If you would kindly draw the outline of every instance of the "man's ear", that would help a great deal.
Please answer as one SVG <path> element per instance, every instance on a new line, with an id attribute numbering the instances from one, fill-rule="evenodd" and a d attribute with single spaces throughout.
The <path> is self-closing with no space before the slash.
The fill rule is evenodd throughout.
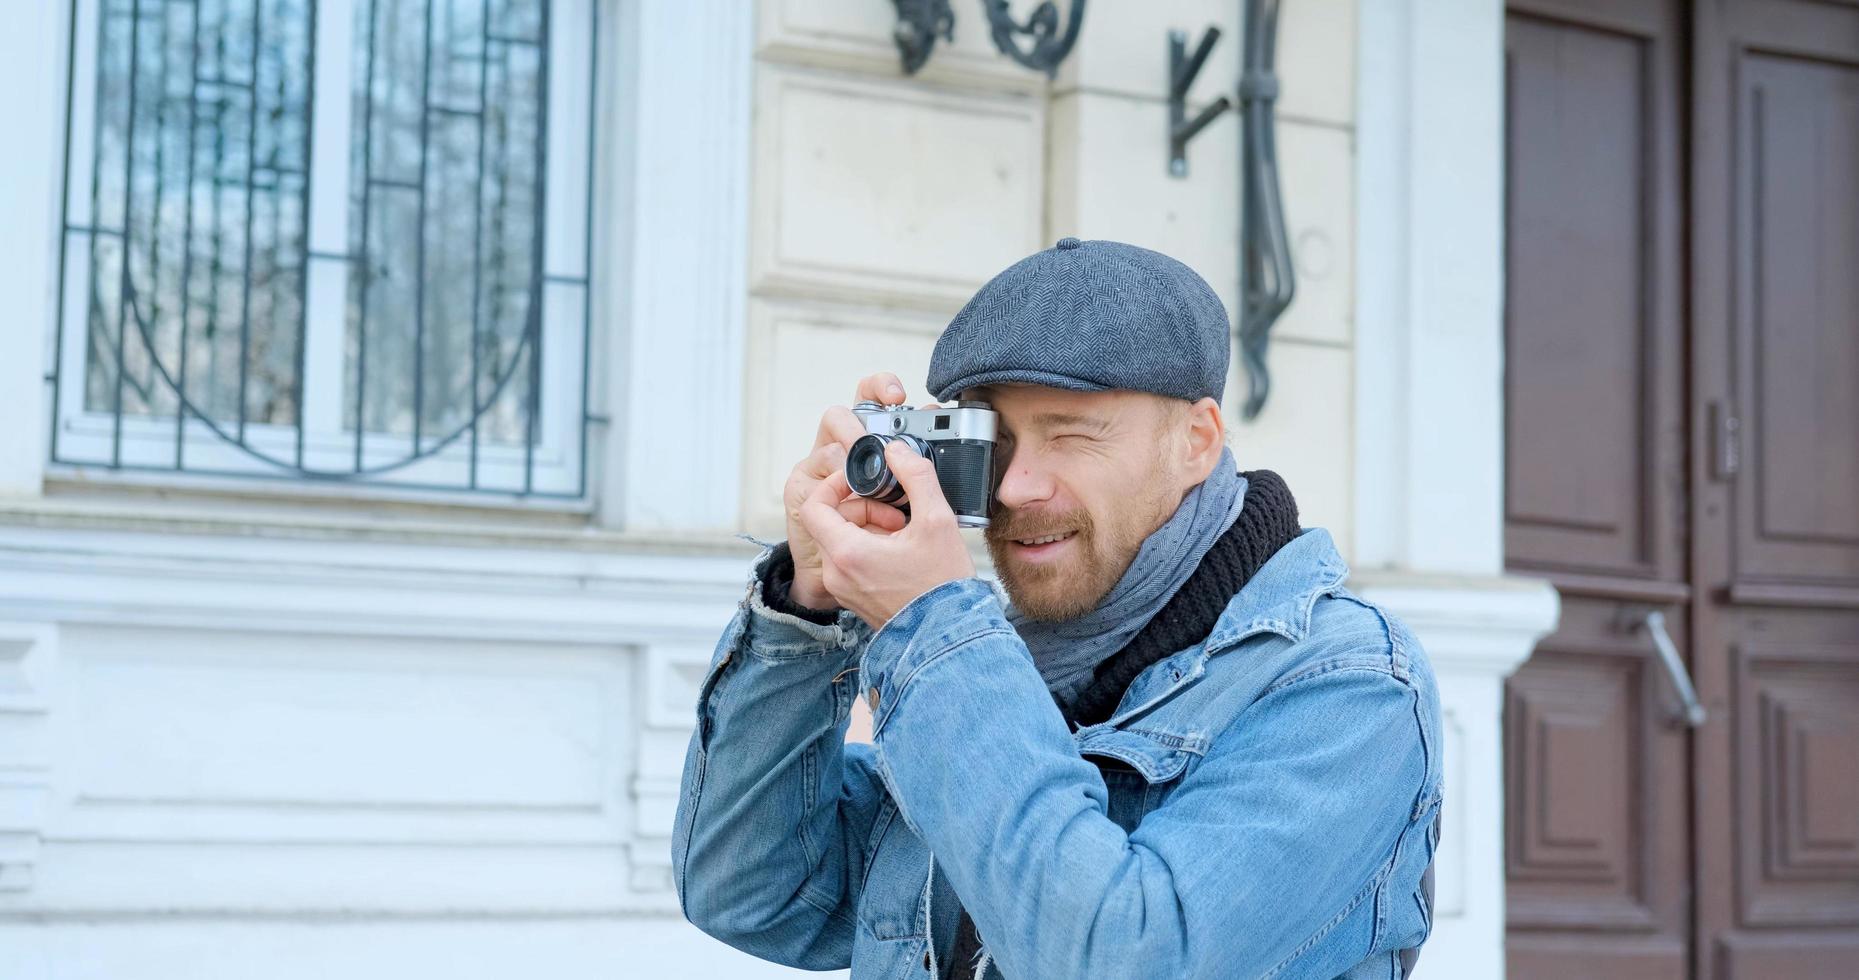
<path id="1" fill-rule="evenodd" d="M 1224 453 L 1226 432 L 1222 413 L 1218 403 L 1212 397 L 1204 397 L 1186 407 L 1181 423 L 1185 429 L 1186 451 L 1183 461 L 1192 483 L 1204 481 L 1211 473 Z"/>

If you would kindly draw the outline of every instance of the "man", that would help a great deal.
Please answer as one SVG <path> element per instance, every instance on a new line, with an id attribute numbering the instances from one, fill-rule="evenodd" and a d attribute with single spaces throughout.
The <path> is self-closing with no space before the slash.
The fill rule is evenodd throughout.
<path id="1" fill-rule="evenodd" d="M 760 957 L 809 970 L 851 967 L 854 977 L 1112 978 L 1404 976 L 1431 923 L 1429 876 L 1441 798 L 1438 699 L 1426 656 L 1402 624 L 1342 588 L 1347 571 L 1324 529 L 1300 530 L 1291 494 L 1270 471 L 1237 472 L 1219 405 L 1228 365 L 1228 319 L 1212 289 L 1181 262 L 1129 245 L 1067 238 L 998 275 L 953 319 L 934 350 L 928 384 L 936 398 L 985 398 L 999 415 L 996 498 L 986 544 L 1012 606 L 979 579 L 930 462 L 893 444 L 885 458 L 908 496 L 909 514 L 850 494 L 842 471 L 847 447 L 864 430 L 845 407 L 825 412 L 814 452 L 795 467 L 786 487 L 788 541 L 764 554 L 703 683 L 674 832 L 675 877 L 686 917 L 713 936 Z M 852 699 L 865 698 L 873 716 L 872 744 L 844 744 Z M 864 380 L 855 397 L 902 405 L 906 392 L 892 374 Z"/>

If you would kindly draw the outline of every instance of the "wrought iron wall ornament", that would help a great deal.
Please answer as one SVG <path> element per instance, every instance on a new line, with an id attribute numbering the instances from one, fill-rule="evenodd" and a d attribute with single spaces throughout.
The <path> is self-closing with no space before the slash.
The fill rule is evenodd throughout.
<path id="1" fill-rule="evenodd" d="M 1275 43 L 1280 0 L 1246 0 L 1244 56 L 1240 88 L 1242 184 L 1240 349 L 1250 385 L 1243 413 L 1246 419 L 1256 418 L 1270 393 L 1270 375 L 1266 360 L 1270 331 L 1295 296 L 1295 278 L 1279 176 L 1275 138 L 1275 103 L 1280 86 L 1275 71 Z"/>
<path id="2" fill-rule="evenodd" d="M 1186 99 L 1188 91 L 1221 34 L 1218 28 L 1209 26 L 1191 58 L 1185 55 L 1186 35 L 1184 31 L 1172 30 L 1168 34 L 1170 91 L 1168 100 L 1169 112 L 1169 173 L 1174 176 L 1183 176 L 1187 173 L 1186 144 L 1207 126 L 1233 105 L 1225 94 L 1190 120 L 1186 119 Z"/>
<path id="3" fill-rule="evenodd" d="M 1014 22 L 1007 0 L 985 0 L 985 7 L 996 48 L 1024 66 L 1054 77 L 1059 65 L 1069 53 L 1077 40 L 1084 14 L 1085 0 L 1071 0 L 1069 21 L 1062 36 L 1058 32 L 1059 14 L 1052 0 L 1044 0 L 1033 12 L 1024 25 Z M 1016 33 L 1028 35 L 1034 41 L 1030 50 L 1020 48 L 1015 38 Z"/>
<path id="4" fill-rule="evenodd" d="M 1014 20 L 1007 0 L 982 0 L 983 9 L 989 21 L 991 36 L 997 49 L 1022 65 L 1052 77 L 1074 46 L 1081 28 L 1086 0 L 1072 0 L 1063 33 L 1060 32 L 1060 14 L 1053 0 L 1043 0 L 1023 24 Z M 948 0 L 892 0 L 898 19 L 893 33 L 905 74 L 914 74 L 927 62 L 939 35 L 944 41 L 953 39 L 954 15 Z M 1022 34 L 1031 39 L 1030 47 L 1023 48 L 1017 36 Z"/>
<path id="5" fill-rule="evenodd" d="M 894 34 L 905 74 L 915 74 L 927 61 L 939 36 L 945 40 L 952 40 L 954 16 L 948 0 L 892 0 L 897 16 Z"/>

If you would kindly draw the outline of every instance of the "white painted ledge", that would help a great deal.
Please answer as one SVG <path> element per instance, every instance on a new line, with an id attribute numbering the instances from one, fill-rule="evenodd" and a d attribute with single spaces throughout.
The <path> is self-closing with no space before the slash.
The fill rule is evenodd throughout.
<path id="1" fill-rule="evenodd" d="M 1421 639 L 1438 674 L 1505 678 L 1527 659 L 1537 640 L 1555 627 L 1559 612 L 1559 596 L 1544 580 L 1510 576 L 1459 576 L 1379 570 L 1354 574 L 1350 581 L 1351 590 L 1397 614 Z"/>

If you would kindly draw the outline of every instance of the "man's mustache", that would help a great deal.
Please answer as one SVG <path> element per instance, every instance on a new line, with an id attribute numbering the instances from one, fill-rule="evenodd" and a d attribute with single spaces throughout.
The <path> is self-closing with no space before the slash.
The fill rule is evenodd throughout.
<path id="1" fill-rule="evenodd" d="M 1068 514 L 1028 513 L 1001 509 L 992 515 L 985 536 L 988 541 L 997 544 L 1071 532 L 1087 534 L 1093 529 L 1093 523 L 1087 513 L 1075 512 Z"/>

